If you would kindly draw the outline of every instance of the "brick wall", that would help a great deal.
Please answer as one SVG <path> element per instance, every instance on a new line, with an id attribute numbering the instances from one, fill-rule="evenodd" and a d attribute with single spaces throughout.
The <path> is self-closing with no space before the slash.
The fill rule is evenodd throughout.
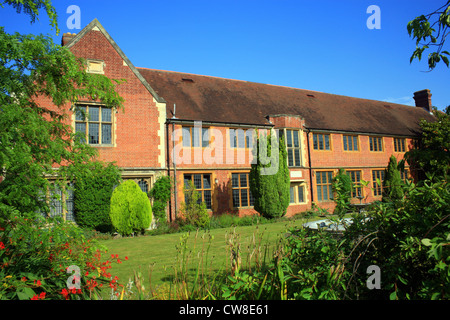
<path id="1" fill-rule="evenodd" d="M 160 130 L 160 124 L 158 119 L 159 113 L 155 100 L 108 40 L 100 31 L 91 30 L 70 48 L 75 55 L 87 59 L 104 60 L 104 74 L 111 79 L 125 79 L 126 83 L 122 83 L 117 87 L 117 91 L 125 100 L 123 110 L 119 110 L 114 115 L 114 125 L 113 138 L 114 146 L 97 147 L 102 161 L 115 161 L 119 167 L 133 167 L 137 168 L 148 167 L 161 167 L 165 165 L 160 163 L 160 138 L 158 134 Z"/>

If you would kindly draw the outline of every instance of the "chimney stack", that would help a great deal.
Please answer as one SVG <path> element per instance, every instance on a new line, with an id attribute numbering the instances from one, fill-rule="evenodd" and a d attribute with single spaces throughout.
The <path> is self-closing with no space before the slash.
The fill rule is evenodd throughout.
<path id="1" fill-rule="evenodd" d="M 414 92 L 414 98 L 416 107 L 421 107 L 425 109 L 429 112 L 432 112 L 432 105 L 431 98 L 432 94 L 431 94 L 429 89 L 425 89 L 420 91 Z"/>
<path id="2" fill-rule="evenodd" d="M 67 45 L 67 43 L 71 41 L 76 35 L 76 33 L 72 33 L 68 32 L 69 33 L 64 33 L 62 39 L 61 45 L 63 46 Z"/>

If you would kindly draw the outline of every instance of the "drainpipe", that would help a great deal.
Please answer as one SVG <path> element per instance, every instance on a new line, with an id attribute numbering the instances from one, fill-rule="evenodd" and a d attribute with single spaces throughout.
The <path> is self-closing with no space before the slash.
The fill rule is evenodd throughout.
<path id="1" fill-rule="evenodd" d="M 172 149 L 172 158 L 174 170 L 174 200 L 175 210 L 174 214 L 175 218 L 176 218 L 178 206 L 177 205 L 177 177 L 175 155 L 175 150 L 174 127 L 174 122 L 172 122 L 172 133 L 171 137 L 173 142 Z M 176 114 L 176 104 L 174 104 L 174 110 L 172 119 L 176 119 L 175 112 Z"/>
<path id="2" fill-rule="evenodd" d="M 166 121 L 166 150 L 167 164 L 168 176 L 170 177 L 171 174 L 170 173 L 171 168 L 170 167 L 170 145 L 169 141 L 170 137 L 169 132 L 169 128 L 170 120 Z M 172 216 L 172 197 L 170 197 L 169 200 L 169 219 L 171 223 L 173 221 Z"/>
<path id="3" fill-rule="evenodd" d="M 309 140 L 310 129 L 307 129 L 307 147 L 308 157 L 309 167 L 310 185 L 310 190 L 311 206 L 313 202 L 314 201 L 313 188 L 312 168 L 311 158 L 310 145 L 310 138 Z"/>

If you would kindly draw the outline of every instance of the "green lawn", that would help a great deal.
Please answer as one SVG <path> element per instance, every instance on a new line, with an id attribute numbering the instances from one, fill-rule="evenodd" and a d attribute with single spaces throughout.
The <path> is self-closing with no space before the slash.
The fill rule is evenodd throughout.
<path id="1" fill-rule="evenodd" d="M 181 233 L 153 236 L 143 236 L 131 238 L 104 240 L 100 243 L 108 248 L 108 255 L 117 253 L 122 260 L 123 264 L 114 264 L 110 272 L 113 276 L 118 275 L 120 283 L 126 284 L 129 278 L 133 279 L 135 271 L 141 271 L 144 277 L 145 284 L 148 289 L 149 267 L 152 266 L 152 272 L 151 281 L 153 286 L 169 283 L 173 277 L 175 268 L 180 275 L 182 265 L 187 268 L 189 276 L 194 275 L 199 265 L 203 268 L 201 273 L 211 275 L 222 269 L 230 270 L 230 253 L 231 243 L 240 244 L 241 259 L 243 268 L 250 266 L 254 268 L 259 260 L 260 263 L 266 254 L 268 263 L 280 236 L 283 236 L 288 228 L 300 225 L 306 221 L 304 219 L 293 220 L 250 226 L 217 229 L 187 233 Z M 186 249 L 180 247 L 181 239 L 185 239 Z M 129 260 L 124 261 L 125 255 Z M 187 263 L 179 262 L 182 260 Z"/>

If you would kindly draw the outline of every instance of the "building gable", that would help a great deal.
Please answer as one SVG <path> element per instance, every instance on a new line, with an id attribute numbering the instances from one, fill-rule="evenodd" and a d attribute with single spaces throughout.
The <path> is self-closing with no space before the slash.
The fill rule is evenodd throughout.
<path id="1" fill-rule="evenodd" d="M 123 63 L 127 65 L 135 76 L 137 77 L 142 84 L 151 94 L 158 103 L 163 103 L 166 101 L 157 94 L 132 63 L 116 43 L 100 23 L 97 19 L 95 19 L 90 23 L 76 35 L 70 35 L 68 39 L 66 40 L 63 39 L 63 44 L 70 49 L 75 46 L 78 42 L 90 32 L 93 31 L 99 31 L 107 40 L 117 53 L 123 60 Z"/>

